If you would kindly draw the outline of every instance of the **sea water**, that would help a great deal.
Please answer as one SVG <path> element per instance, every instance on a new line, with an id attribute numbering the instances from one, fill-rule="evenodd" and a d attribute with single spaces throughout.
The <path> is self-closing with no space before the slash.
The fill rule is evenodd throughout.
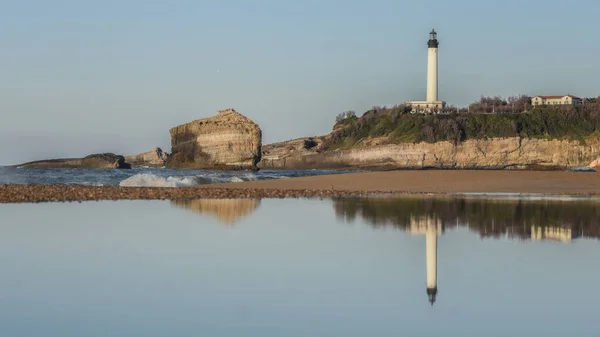
<path id="1" fill-rule="evenodd" d="M 363 336 L 598 336 L 597 304 L 600 300 L 596 285 L 600 283 L 600 203 L 593 200 L 549 200 L 462 198 L 229 199 L 225 200 L 120 201 L 0 205 L 0 335 L 13 337 L 138 336 L 246 336 L 250 337 Z M 435 299 L 430 296 L 432 285 L 436 291 Z"/>
<path id="2" fill-rule="evenodd" d="M 134 168 L 129 170 L 113 169 L 52 169 L 0 167 L 0 184 L 63 185 L 104 186 L 136 186 L 159 187 L 181 187 L 215 183 L 238 182 L 256 180 L 281 179 L 295 177 L 310 176 L 351 172 L 358 171 L 330 170 L 262 170 L 257 172 L 243 171 L 180 170 L 161 168 Z"/>

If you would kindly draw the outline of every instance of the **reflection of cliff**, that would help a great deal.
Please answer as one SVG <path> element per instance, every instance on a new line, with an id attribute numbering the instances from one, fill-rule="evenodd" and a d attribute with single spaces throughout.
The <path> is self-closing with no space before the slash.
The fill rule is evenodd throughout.
<path id="1" fill-rule="evenodd" d="M 471 230 L 479 233 L 481 237 L 499 237 L 503 236 L 527 240 L 552 240 L 567 242 L 580 237 L 600 239 L 600 201 L 518 200 L 487 200 L 476 198 L 425 198 L 404 197 L 400 198 L 341 198 L 333 200 L 337 217 L 351 221 L 357 217 L 363 218 L 374 227 L 390 226 L 414 232 L 414 217 L 430 216 L 440 219 L 445 229 L 461 226 L 466 226 Z"/>
<path id="2" fill-rule="evenodd" d="M 198 199 L 196 200 L 172 200 L 171 204 L 177 207 L 188 209 L 198 213 L 206 214 L 210 214 L 218 218 L 223 223 L 228 224 L 232 224 L 255 211 L 260 204 L 260 199 Z"/>

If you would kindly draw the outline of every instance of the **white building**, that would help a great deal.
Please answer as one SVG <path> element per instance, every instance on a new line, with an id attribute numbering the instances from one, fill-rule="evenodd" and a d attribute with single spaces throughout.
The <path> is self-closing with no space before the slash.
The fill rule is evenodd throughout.
<path id="1" fill-rule="evenodd" d="M 533 106 L 548 105 L 571 105 L 582 104 L 583 102 L 582 98 L 572 95 L 568 94 L 563 96 L 536 96 L 531 99 L 531 103 Z"/>
<path id="2" fill-rule="evenodd" d="M 444 101 L 439 100 L 438 95 L 438 50 L 439 42 L 437 39 L 437 34 L 434 29 L 430 33 L 430 38 L 428 42 L 427 78 L 427 86 L 426 101 L 407 101 L 406 104 L 412 107 L 414 112 L 437 112 L 442 111 L 446 104 Z"/>

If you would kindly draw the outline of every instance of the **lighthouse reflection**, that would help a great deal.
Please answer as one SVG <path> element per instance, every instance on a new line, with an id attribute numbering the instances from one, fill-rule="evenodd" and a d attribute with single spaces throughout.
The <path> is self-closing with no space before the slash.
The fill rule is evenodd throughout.
<path id="1" fill-rule="evenodd" d="M 439 235 L 443 233 L 442 221 L 438 218 L 434 216 L 411 216 L 410 221 L 409 233 L 414 234 L 425 235 L 426 245 L 426 279 L 427 287 L 426 291 L 431 305 L 435 303 L 438 289 L 437 288 L 437 239 Z"/>
<path id="2" fill-rule="evenodd" d="M 334 199 L 334 206 L 337 218 L 346 222 L 352 222 L 358 217 L 374 228 L 397 228 L 412 235 L 425 236 L 426 294 L 432 306 L 436 301 L 438 293 L 437 265 L 438 251 L 438 239 L 447 231 L 466 227 L 470 231 L 478 234 L 482 240 L 506 238 L 522 241 L 568 244 L 583 238 L 596 240 L 600 238 L 600 202 L 596 200 L 521 200 L 436 197 L 432 198 L 410 197 L 390 198 L 382 197 L 370 198 L 342 198 Z"/>

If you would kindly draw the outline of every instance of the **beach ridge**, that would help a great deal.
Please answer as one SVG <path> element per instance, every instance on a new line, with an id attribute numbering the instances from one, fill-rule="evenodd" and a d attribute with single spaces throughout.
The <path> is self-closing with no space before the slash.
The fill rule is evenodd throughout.
<path id="1" fill-rule="evenodd" d="M 474 193 L 490 194 L 501 193 L 559 195 L 564 196 L 600 196 L 600 174 L 596 172 L 515 171 L 437 171 L 398 171 L 350 173 L 319 176 L 205 185 L 186 187 L 135 187 L 101 186 L 33 185 L 0 185 L 0 203 L 103 200 L 167 199 L 234 198 L 278 198 L 359 196 L 384 194 L 391 195 L 422 194 L 442 195 L 447 194 Z"/>

